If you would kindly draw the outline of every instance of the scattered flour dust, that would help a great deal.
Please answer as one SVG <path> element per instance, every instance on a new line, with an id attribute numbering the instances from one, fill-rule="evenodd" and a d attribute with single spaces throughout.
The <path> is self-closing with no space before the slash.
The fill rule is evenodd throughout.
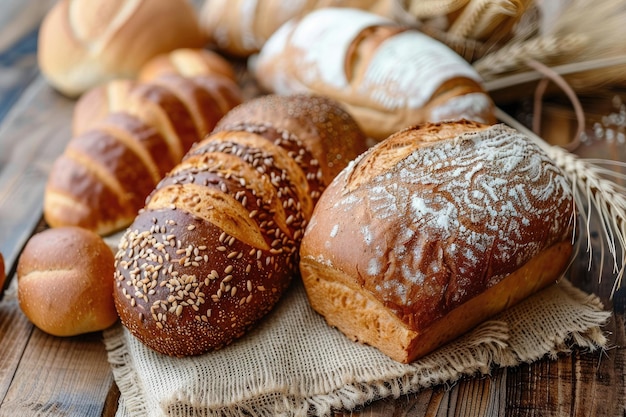
<path id="1" fill-rule="evenodd" d="M 455 139 L 424 147 L 401 160 L 390 170 L 373 178 L 364 193 L 345 193 L 334 207 L 347 212 L 367 210 L 377 226 L 359 225 L 365 247 L 378 243 L 378 238 L 386 233 L 394 233 L 393 239 L 385 239 L 394 247 L 371 250 L 372 258 L 367 264 L 367 274 L 379 277 L 377 291 L 388 292 L 387 299 L 406 305 L 411 304 L 413 295 L 404 293 L 407 282 L 422 283 L 427 277 L 415 270 L 436 273 L 449 266 L 452 258 L 456 272 L 458 298 L 463 296 L 463 287 L 484 279 L 487 269 L 499 263 L 521 265 L 543 248 L 545 236 L 537 236 L 537 224 L 542 233 L 565 234 L 572 219 L 572 213 L 560 214 L 558 207 L 572 202 L 572 192 L 569 182 L 548 156 L 522 134 L 503 125 L 497 125 L 483 131 L 463 134 Z M 343 179 L 350 178 L 358 160 L 341 173 Z M 330 232 L 334 238 L 345 228 L 337 224 Z M 481 265 L 485 259 L 491 259 L 488 265 Z"/>

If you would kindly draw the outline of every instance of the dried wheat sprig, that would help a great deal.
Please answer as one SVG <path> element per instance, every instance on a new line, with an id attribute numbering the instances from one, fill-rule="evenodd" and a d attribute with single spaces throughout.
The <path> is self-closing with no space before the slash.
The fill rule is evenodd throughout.
<path id="1" fill-rule="evenodd" d="M 622 65 L 626 65 L 626 54 L 585 61 L 581 61 L 550 67 L 556 73 L 563 76 L 591 70 L 596 70 L 605 69 Z M 538 81 L 545 75 L 532 70 L 513 74 L 490 80 L 484 82 L 484 88 L 488 91 L 493 91 L 500 90 L 530 82 Z"/>
<path id="2" fill-rule="evenodd" d="M 579 208 L 587 233 L 587 249 L 591 266 L 592 255 L 591 236 L 589 232 L 592 212 L 594 208 L 598 216 L 603 244 L 601 250 L 607 249 L 613 258 L 613 270 L 615 277 L 611 295 L 620 287 L 626 266 L 626 188 L 607 178 L 613 176 L 619 179 L 626 178 L 626 175 L 601 167 L 600 165 L 616 166 L 626 168 L 626 163 L 601 159 L 586 160 L 560 147 L 551 145 L 539 137 L 501 109 L 496 109 L 497 117 L 503 122 L 525 134 L 546 152 L 564 172 L 570 181 L 574 192 L 576 203 Z M 603 264 L 600 264 L 600 279 L 602 276 Z"/>
<path id="3" fill-rule="evenodd" d="M 514 17 L 518 15 L 523 8 L 520 0 L 471 0 L 465 7 L 459 16 L 453 23 L 448 31 L 453 35 L 471 38 L 477 38 L 481 37 L 486 28 L 493 25 L 501 20 L 503 16 L 510 17 Z"/>
<path id="4" fill-rule="evenodd" d="M 584 35 L 572 34 L 564 36 L 543 36 L 532 38 L 528 40 L 514 43 L 510 43 L 495 51 L 484 56 L 473 63 L 474 67 L 481 76 L 486 80 L 491 79 L 503 73 L 515 71 L 529 68 L 525 63 L 529 60 L 533 60 L 541 62 L 548 62 L 554 57 L 563 54 L 573 54 L 584 48 L 587 43 L 587 39 Z"/>
<path id="5" fill-rule="evenodd" d="M 408 11 L 415 17 L 419 19 L 426 19 L 434 17 L 446 15 L 455 11 L 463 7 L 469 0 L 408 0 L 409 4 Z"/>

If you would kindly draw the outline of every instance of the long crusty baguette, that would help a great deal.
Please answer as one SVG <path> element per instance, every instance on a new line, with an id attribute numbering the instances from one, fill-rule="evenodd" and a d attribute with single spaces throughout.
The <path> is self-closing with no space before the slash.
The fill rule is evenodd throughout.
<path id="1" fill-rule="evenodd" d="M 299 19 L 294 19 L 284 24 L 265 44 L 258 56 L 249 61 L 251 70 L 262 87 L 278 94 L 309 93 L 325 95 L 341 102 L 361 126 L 365 133 L 373 138 L 380 140 L 401 129 L 421 122 L 466 119 L 487 123 L 494 123 L 493 103 L 482 87 L 480 77 L 469 63 L 443 44 L 415 30 L 409 29 L 381 16 L 361 10 L 342 8 L 328 8 L 314 11 Z"/>
<path id="2" fill-rule="evenodd" d="M 242 335 L 273 308 L 297 272 L 299 243 L 316 202 L 335 169 L 339 170 L 365 149 L 365 137 L 347 113 L 334 101 L 322 97 L 306 96 L 264 96 L 237 106 L 231 119 L 192 148 L 178 165 L 171 170 L 149 196 L 145 205 L 121 239 L 116 257 L 115 302 L 123 324 L 140 340 L 155 351 L 174 356 L 196 355 L 225 346 Z M 330 172 L 320 165 L 317 155 L 335 162 L 336 166 Z M 264 121 L 254 120 L 254 116 L 263 113 L 266 117 Z M 343 154 L 331 156 L 338 149 Z M 240 117 L 248 122 L 238 123 Z"/>
<path id="3" fill-rule="evenodd" d="M 164 74 L 150 81 L 115 80 L 88 91 L 76 104 L 73 123 L 74 135 L 63 153 L 55 162 L 50 172 L 44 195 L 44 218 L 50 226 L 81 226 L 105 236 L 129 225 L 145 202 L 145 198 L 166 173 L 178 163 L 193 144 L 209 133 L 224 114 L 243 100 L 239 87 L 232 79 L 216 75 L 197 75 L 189 78 L 176 74 Z"/>

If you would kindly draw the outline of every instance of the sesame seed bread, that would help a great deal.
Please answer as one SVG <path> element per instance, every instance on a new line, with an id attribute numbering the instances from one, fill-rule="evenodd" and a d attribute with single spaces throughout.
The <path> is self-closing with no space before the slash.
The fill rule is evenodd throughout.
<path id="1" fill-rule="evenodd" d="M 42 74 L 55 89 L 69 97 L 77 97 L 86 91 L 110 80 L 120 78 L 135 78 L 145 63 L 157 55 L 181 48 L 201 48 L 206 41 L 200 29 L 195 10 L 188 0 L 60 0 L 52 7 L 43 20 L 39 33 L 37 58 Z"/>
<path id="2" fill-rule="evenodd" d="M 119 319 L 114 306 L 112 293 L 113 289 L 114 255 L 109 247 L 100 236 L 91 231 L 76 227 L 62 227 L 43 231 L 32 236 L 28 241 L 18 260 L 17 272 L 18 286 L 18 299 L 21 310 L 31 322 L 41 330 L 56 336 L 70 336 L 98 331 L 108 328 Z"/>
<path id="3" fill-rule="evenodd" d="M 282 132 L 290 132 L 298 138 L 318 162 L 325 182 L 329 183 L 350 161 L 367 149 L 366 139 L 363 132 L 354 119 L 337 101 L 323 96 L 308 94 L 292 94 L 283 96 L 270 94 L 257 99 L 252 99 L 228 112 L 218 123 L 215 130 L 229 130 L 252 129 L 256 126 L 263 131 L 268 124 Z"/>
<path id="4" fill-rule="evenodd" d="M 469 63 L 445 45 L 416 30 L 410 29 L 382 16 L 364 10 L 329 7 L 313 11 L 298 19 L 292 19 L 275 32 L 264 45 L 259 54 L 249 61 L 249 67 L 262 88 L 277 94 L 312 93 L 327 96 L 343 104 L 368 136 L 380 140 L 401 129 L 418 123 L 465 119 L 488 123 L 495 122 L 494 107 L 491 99 L 481 85 L 481 79 Z"/>
<path id="5" fill-rule="evenodd" d="M 220 76 L 205 76 L 185 77 L 175 74 L 166 74 L 150 82 L 116 80 L 93 89 L 81 97 L 74 110 L 73 136 L 50 170 L 44 196 L 44 218 L 51 227 L 78 226 L 106 235 L 128 226 L 145 203 L 145 198 L 168 171 L 178 163 L 193 144 L 209 133 L 224 114 L 243 100 L 240 89 L 234 81 Z"/>
<path id="6" fill-rule="evenodd" d="M 196 355 L 224 347 L 243 335 L 273 308 L 298 272 L 298 247 L 314 206 L 328 180 L 322 173 L 322 166 L 316 158 L 317 153 L 328 156 L 327 149 L 310 150 L 307 144 L 321 146 L 328 143 L 310 138 L 305 140 L 295 132 L 273 125 L 273 119 L 269 116 L 264 123 L 223 126 L 192 147 L 182 160 L 159 183 L 148 197 L 145 205 L 120 240 L 116 260 L 114 299 L 121 321 L 131 333 L 151 349 L 170 356 Z M 342 112 L 337 103 L 317 97 L 299 97 L 302 106 L 312 110 L 311 102 L 325 105 L 316 107 L 317 115 L 309 114 L 311 132 L 340 131 L 344 118 L 330 118 L 326 113 L 338 115 Z M 275 106 L 279 100 L 293 105 L 293 98 L 263 96 L 240 106 Z M 353 151 L 332 159 L 344 166 L 359 153 Z M 347 138 L 361 138 L 361 145 L 353 144 L 353 150 L 365 149 L 365 136 L 360 132 L 347 134 Z M 273 114 L 274 119 L 284 122 L 285 114 Z M 352 120 L 350 126 L 359 129 Z"/>
<path id="7" fill-rule="evenodd" d="M 315 208 L 300 248 L 300 272 L 312 307 L 351 339 L 373 346 L 397 361 L 408 363 L 462 334 L 481 322 L 560 278 L 570 261 L 573 249 L 573 228 L 575 206 L 569 181 L 540 148 L 518 132 L 502 125 L 488 125 L 462 121 L 446 123 L 426 124 L 402 130 L 368 150 L 342 171 L 326 189 Z"/>

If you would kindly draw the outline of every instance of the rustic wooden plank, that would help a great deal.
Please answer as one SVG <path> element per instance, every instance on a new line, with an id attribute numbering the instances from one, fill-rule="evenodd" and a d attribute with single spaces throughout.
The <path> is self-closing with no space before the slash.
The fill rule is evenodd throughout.
<path id="1" fill-rule="evenodd" d="M 45 184 L 52 164 L 57 156 L 61 154 L 70 138 L 70 120 L 74 102 L 56 93 L 39 76 L 11 111 L 0 128 L 0 163 L 3 167 L 0 177 L 0 250 L 3 254 L 7 265 L 14 265 L 21 249 L 41 218 Z"/>

